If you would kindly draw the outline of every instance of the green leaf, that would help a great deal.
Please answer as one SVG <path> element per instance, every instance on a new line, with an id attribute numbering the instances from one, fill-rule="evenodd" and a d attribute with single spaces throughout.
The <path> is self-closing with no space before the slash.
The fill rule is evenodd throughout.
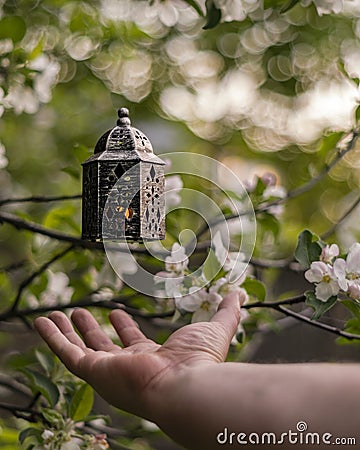
<path id="1" fill-rule="evenodd" d="M 220 263 L 217 258 L 214 251 L 211 248 L 203 266 L 203 274 L 208 281 L 212 281 L 218 273 L 220 271 L 221 267 Z"/>
<path id="2" fill-rule="evenodd" d="M 69 409 L 69 414 L 71 418 L 75 421 L 80 421 L 84 419 L 90 412 L 92 408 L 94 400 L 94 394 L 93 390 L 89 384 L 83 384 L 79 390 L 77 390 L 70 404 Z"/>
<path id="3" fill-rule="evenodd" d="M 360 120 L 360 106 L 358 106 L 355 113 L 356 122 L 359 122 Z"/>
<path id="4" fill-rule="evenodd" d="M 43 353 L 38 350 L 35 350 L 35 355 L 40 364 L 45 371 L 47 375 L 50 375 L 55 365 L 53 357 L 52 357 L 48 354 Z"/>
<path id="5" fill-rule="evenodd" d="M 92 150 L 84 145 L 80 144 L 75 144 L 73 147 L 73 151 L 75 156 L 77 160 L 80 164 L 86 160 L 87 159 L 88 159 L 92 152 Z"/>
<path id="6" fill-rule="evenodd" d="M 43 408 L 41 412 L 41 413 L 46 420 L 47 421 L 51 424 L 57 425 L 61 425 L 64 424 L 64 419 L 61 413 L 53 409 L 47 408 Z"/>
<path id="7" fill-rule="evenodd" d="M 76 180 L 80 179 L 80 171 L 79 169 L 72 166 L 68 166 L 63 168 L 62 167 L 61 171 L 67 174 Z"/>
<path id="8" fill-rule="evenodd" d="M 314 292 L 310 291 L 306 291 L 308 292 L 305 292 L 306 300 L 306 304 L 314 309 L 314 312 L 311 318 L 313 320 L 318 320 L 323 314 L 334 306 L 337 301 L 337 296 L 333 296 L 329 298 L 326 302 L 324 302 L 318 299 L 317 298 Z"/>
<path id="9" fill-rule="evenodd" d="M 36 46 L 35 46 L 31 52 L 28 56 L 29 61 L 30 60 L 33 60 L 40 56 L 43 50 L 44 44 L 44 43 L 43 39 L 40 39 Z"/>
<path id="10" fill-rule="evenodd" d="M 318 149 L 318 153 L 322 155 L 323 156 L 327 155 L 329 151 L 334 149 L 336 146 L 339 140 L 343 137 L 344 133 L 345 132 L 335 132 L 323 137 L 323 138 L 320 143 Z"/>
<path id="11" fill-rule="evenodd" d="M 267 185 L 263 180 L 263 179 L 259 177 L 257 180 L 257 182 L 252 194 L 258 197 L 262 197 L 264 193 L 264 192 L 268 186 Z"/>
<path id="12" fill-rule="evenodd" d="M 266 289 L 264 284 L 260 281 L 256 279 L 252 278 L 246 278 L 246 280 L 242 283 L 241 287 L 245 289 L 249 296 L 254 297 L 261 302 L 265 300 L 266 294 Z"/>
<path id="13" fill-rule="evenodd" d="M 5 16 L 0 22 L 0 39 L 4 39 L 11 38 L 14 43 L 18 42 L 22 40 L 26 32 L 26 26 L 25 22 L 22 17 L 18 16 Z"/>
<path id="14" fill-rule="evenodd" d="M 356 335 L 360 335 L 360 321 L 357 317 L 353 317 L 346 322 L 344 329 L 345 332 L 350 333 Z M 360 346 L 360 341 L 357 339 L 352 339 L 344 337 L 340 337 L 336 339 L 336 343 L 342 345 L 350 345 L 348 344 Z"/>
<path id="15" fill-rule="evenodd" d="M 26 368 L 21 370 L 29 379 L 31 383 L 31 386 L 34 391 L 38 391 L 47 399 L 49 403 L 52 407 L 58 402 L 59 396 L 59 391 L 57 387 L 51 380 L 41 373 L 37 371 L 30 369 Z"/>
<path id="16" fill-rule="evenodd" d="M 207 20 L 205 25 L 203 27 L 204 30 L 211 29 L 215 27 L 220 22 L 221 18 L 221 10 L 216 7 L 218 6 L 215 5 L 213 0 L 206 0 L 206 16 Z"/>
<path id="17" fill-rule="evenodd" d="M 266 212 L 260 214 L 262 215 L 258 217 L 258 223 L 261 227 L 263 231 L 267 231 L 272 233 L 273 234 L 275 238 L 279 235 L 281 225 L 278 219 L 273 215 Z"/>
<path id="18" fill-rule="evenodd" d="M 74 220 L 78 211 L 78 207 L 74 204 L 70 204 L 66 205 L 59 207 L 53 209 L 48 212 L 43 221 L 43 224 L 45 227 L 58 229 L 62 231 L 67 231 L 69 228 L 72 232 L 79 233 L 80 231 L 79 224 Z M 66 223 L 67 227 L 64 227 Z"/>
<path id="19" fill-rule="evenodd" d="M 298 262 L 305 268 L 310 267 L 311 263 L 318 260 L 321 254 L 322 249 L 322 245 L 317 236 L 312 233 L 308 230 L 305 230 L 299 235 L 297 247 L 295 251 L 295 257 Z M 314 239 L 317 239 L 317 241 L 313 242 Z"/>
<path id="20" fill-rule="evenodd" d="M 32 427 L 30 427 L 23 430 L 19 433 L 18 439 L 21 444 L 29 437 L 32 436 L 39 438 L 41 437 L 42 431 L 39 429 Z"/>
<path id="21" fill-rule="evenodd" d="M 360 305 L 356 301 L 348 300 L 343 300 L 341 303 L 360 321 Z"/>

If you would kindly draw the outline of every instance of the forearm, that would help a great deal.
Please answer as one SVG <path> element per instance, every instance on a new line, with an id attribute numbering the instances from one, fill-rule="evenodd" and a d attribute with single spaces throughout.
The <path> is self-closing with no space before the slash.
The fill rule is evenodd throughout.
<path id="1" fill-rule="evenodd" d="M 165 432 L 188 449 L 217 448 L 234 448 L 242 446 L 237 441 L 238 433 L 245 433 L 239 437 L 240 441 L 248 440 L 250 433 L 256 433 L 261 440 L 263 431 L 275 433 L 277 439 L 283 439 L 285 445 L 292 438 L 291 448 L 297 448 L 294 440 L 306 439 L 306 433 L 319 433 L 321 443 L 323 433 L 331 433 L 332 437 L 326 434 L 324 448 L 337 437 L 355 437 L 358 444 L 360 442 L 358 413 L 358 406 L 360 402 L 360 368 L 354 365 L 310 364 L 286 365 L 266 365 L 231 363 L 204 365 L 179 374 L 175 380 L 163 383 L 163 393 L 156 409 L 155 420 Z M 300 422 L 306 422 L 308 428 L 301 436 L 296 426 Z M 233 444 L 230 443 L 230 435 L 233 431 Z M 290 436 L 282 434 L 290 431 L 294 434 Z M 318 439 L 316 435 L 307 438 Z M 227 437 L 223 432 L 227 428 Z M 300 443 L 299 448 L 304 448 Z"/>

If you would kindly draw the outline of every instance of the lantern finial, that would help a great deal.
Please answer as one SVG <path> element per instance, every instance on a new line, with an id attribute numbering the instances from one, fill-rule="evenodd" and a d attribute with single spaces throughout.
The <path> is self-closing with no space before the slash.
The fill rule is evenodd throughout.
<path id="1" fill-rule="evenodd" d="M 131 122 L 129 118 L 129 111 L 128 109 L 123 107 L 118 110 L 118 117 L 117 124 L 119 126 L 130 126 L 131 124 Z"/>

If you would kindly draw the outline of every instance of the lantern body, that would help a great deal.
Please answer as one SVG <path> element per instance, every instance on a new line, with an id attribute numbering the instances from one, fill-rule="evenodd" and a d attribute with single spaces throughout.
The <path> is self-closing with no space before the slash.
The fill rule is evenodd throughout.
<path id="1" fill-rule="evenodd" d="M 164 174 L 164 162 L 154 154 L 150 141 L 142 132 L 130 126 L 127 109 L 123 108 L 119 111 L 119 119 L 116 127 L 106 132 L 99 140 L 95 148 L 94 155 L 83 163 L 82 229 L 82 238 L 93 241 L 110 240 L 133 240 L 137 241 L 163 239 L 165 235 Z"/>

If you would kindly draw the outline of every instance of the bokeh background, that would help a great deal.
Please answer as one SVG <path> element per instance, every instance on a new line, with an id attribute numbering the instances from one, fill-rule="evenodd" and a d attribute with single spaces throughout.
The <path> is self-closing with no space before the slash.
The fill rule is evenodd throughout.
<path id="1" fill-rule="evenodd" d="M 74 302 L 96 291 L 110 296 L 131 294 L 109 267 L 103 253 L 76 247 L 28 283 L 28 278 L 65 247 L 64 243 L 2 219 L 1 213 L 79 237 L 81 232 L 81 164 L 91 153 L 99 137 L 115 124 L 117 108 L 129 107 L 133 124 L 149 137 L 156 153 L 189 152 L 207 155 L 225 164 L 249 187 L 257 177 L 270 173 L 276 175 L 276 186 L 287 193 L 316 178 L 347 144 L 347 136 L 356 126 L 359 118 L 360 40 L 360 3 L 355 0 L 306 0 L 289 2 L 282 0 L 152 0 L 107 0 L 79 1 L 57 0 L 0 0 L 0 284 L 0 315 L 8 312 L 17 297 L 19 308 L 28 309 Z M 275 218 L 264 214 L 258 216 L 258 238 L 253 257 L 270 261 L 292 259 L 299 232 L 307 228 L 320 235 L 327 232 L 328 242 L 337 242 L 344 252 L 360 238 L 360 208 L 356 208 L 360 182 L 359 143 L 355 146 L 310 189 L 283 202 Z M 252 361 L 360 360 L 358 346 L 340 346 L 333 336 L 290 318 L 271 317 L 259 311 L 247 331 L 249 343 L 234 349 L 230 358 Z M 43 348 L 31 326 L 32 316 L 30 312 L 27 317 L 0 317 L 0 397 L 10 404 L 19 404 L 23 399 L 14 386 L 7 386 L 9 373 L 20 386 L 23 381 L 16 371 L 32 362 L 34 348 Z M 112 412 L 114 428 L 120 430 L 111 448 L 151 449 L 170 448 L 172 444 L 142 421 Z M 288 265 L 279 268 L 255 267 L 255 273 L 267 286 L 267 301 L 302 292 L 308 287 L 301 272 Z M 20 448 L 16 436 L 25 422 L 0 409 L 0 447 L 6 449 Z M 168 245 L 175 241 L 182 226 L 196 229 L 198 223 L 179 211 L 176 216 L 168 218 Z M 139 318 L 143 329 L 158 340 L 165 339 L 173 326 L 161 319 L 147 320 Z M 148 300 L 135 295 L 128 302 L 129 307 L 153 313 L 157 306 Z M 342 328 L 348 317 L 335 308 L 324 320 Z M 11 202 L 7 200 L 36 196 L 45 201 Z M 47 201 L 48 196 L 76 196 L 67 200 Z M 199 190 L 208 188 L 192 178 L 188 183 Z M 106 326 L 106 311 L 97 311 Z M 108 414 L 108 407 L 99 402 L 100 411 Z M 352 212 L 338 223 L 352 204 Z"/>

